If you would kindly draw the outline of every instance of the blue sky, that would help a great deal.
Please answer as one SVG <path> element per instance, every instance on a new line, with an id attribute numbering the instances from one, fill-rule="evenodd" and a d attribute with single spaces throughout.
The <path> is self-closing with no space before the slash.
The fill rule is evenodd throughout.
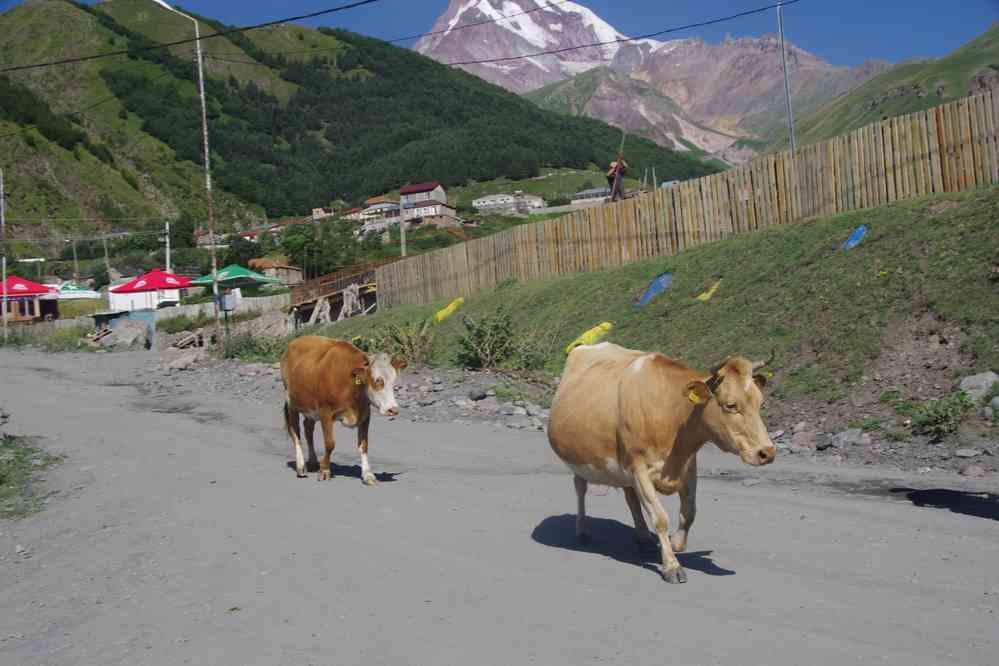
<path id="1" fill-rule="evenodd" d="M 854 65 L 868 58 L 880 58 L 894 62 L 913 57 L 938 57 L 948 53 L 983 32 L 994 21 L 999 20 L 999 0 L 804 0 L 786 9 L 786 34 L 795 44 L 835 64 Z M 775 0 L 574 0 L 590 8 L 624 33 L 633 35 L 718 17 L 770 4 Z M 445 10 L 449 0 L 383 0 L 376 4 L 314 20 L 312 25 L 335 25 L 376 37 L 389 38 L 427 31 L 437 16 Z M 182 6 L 230 24 L 244 25 L 336 6 L 347 0 L 184 0 Z M 776 14 L 771 12 L 712 27 L 676 33 L 676 37 L 698 36 L 711 41 L 723 39 L 726 34 L 755 36 L 776 30 Z M 19 3 L 11 0 L 0 0 L 0 10 Z"/>

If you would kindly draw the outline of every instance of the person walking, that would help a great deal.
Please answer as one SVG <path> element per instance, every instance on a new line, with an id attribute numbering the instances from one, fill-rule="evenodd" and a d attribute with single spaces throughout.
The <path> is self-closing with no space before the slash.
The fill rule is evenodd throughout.
<path id="1" fill-rule="evenodd" d="M 629 164 L 624 160 L 623 152 L 619 152 L 616 160 L 612 162 L 606 175 L 611 192 L 611 202 L 624 198 L 623 182 L 624 176 Z"/>

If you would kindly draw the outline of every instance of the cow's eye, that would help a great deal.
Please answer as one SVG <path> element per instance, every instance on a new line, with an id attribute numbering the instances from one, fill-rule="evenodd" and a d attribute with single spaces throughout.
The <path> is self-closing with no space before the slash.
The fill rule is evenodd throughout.
<path id="1" fill-rule="evenodd" d="M 384 386 L 384 380 L 380 379 L 379 379 L 375 381 L 375 386 L 377 390 L 381 390 Z"/>
<path id="2" fill-rule="evenodd" d="M 724 405 L 724 409 L 728 412 L 733 413 L 738 413 L 738 403 L 728 403 Z"/>

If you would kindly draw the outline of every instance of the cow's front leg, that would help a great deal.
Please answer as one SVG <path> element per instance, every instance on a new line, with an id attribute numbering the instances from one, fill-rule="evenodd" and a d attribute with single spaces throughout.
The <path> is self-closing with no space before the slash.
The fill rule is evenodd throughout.
<path id="1" fill-rule="evenodd" d="M 694 521 L 696 512 L 697 466 L 696 457 L 689 462 L 679 489 L 680 503 L 680 523 L 679 528 L 671 537 L 671 544 L 674 552 L 682 552 L 686 549 L 689 531 Z"/>
<path id="2" fill-rule="evenodd" d="M 358 441 L 357 445 L 361 460 L 361 472 L 362 482 L 366 485 L 372 486 L 377 484 L 377 480 L 370 468 L 368 457 L 368 434 L 370 422 L 370 414 L 361 420 L 358 426 Z"/>
<path id="3" fill-rule="evenodd" d="M 590 537 L 586 519 L 585 504 L 585 498 L 588 488 L 588 484 L 587 480 L 575 474 L 574 479 L 574 485 L 577 497 L 576 535 L 578 543 L 585 545 L 590 542 Z"/>
<path id="4" fill-rule="evenodd" d="M 657 549 L 658 545 L 657 541 L 654 535 L 650 533 L 641 508 L 640 500 L 634 488 L 624 488 L 625 499 L 632 515 L 635 528 L 635 542 L 640 552 L 653 552 Z"/>
<path id="5" fill-rule="evenodd" d="M 304 432 L 309 454 L 306 464 L 306 470 L 310 472 L 316 472 L 319 468 L 319 463 L 314 446 L 315 420 L 305 416 L 304 421 Z"/>
<path id="6" fill-rule="evenodd" d="M 335 447 L 334 425 L 333 414 L 327 409 L 323 409 L 320 414 L 320 420 L 324 438 L 325 450 L 324 455 L 320 462 L 318 480 L 322 481 L 332 479 L 333 475 L 331 471 L 331 456 Z"/>
<path id="7" fill-rule="evenodd" d="M 687 579 L 686 573 L 675 556 L 668 535 L 669 522 L 668 515 L 661 503 L 650 477 L 648 468 L 642 463 L 637 463 L 634 470 L 635 488 L 645 509 L 653 519 L 655 531 L 659 538 L 663 568 L 663 576 L 667 583 L 684 583 Z"/>
<path id="8" fill-rule="evenodd" d="M 284 412 L 287 430 L 292 441 L 293 449 L 295 456 L 295 467 L 298 478 L 307 478 L 304 456 L 301 447 L 300 434 L 300 419 L 299 412 L 293 409 L 287 401 L 284 408 Z"/>

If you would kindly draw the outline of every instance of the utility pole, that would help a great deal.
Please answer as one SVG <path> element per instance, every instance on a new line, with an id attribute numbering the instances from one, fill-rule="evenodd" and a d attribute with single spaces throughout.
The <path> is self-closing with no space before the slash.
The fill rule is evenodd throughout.
<path id="1" fill-rule="evenodd" d="M 203 68 L 203 59 L 200 38 L 200 29 L 198 21 L 194 18 L 172 7 L 163 0 L 152 0 L 167 10 L 191 20 L 194 24 L 195 30 L 198 83 L 201 108 L 203 143 L 208 222 L 209 242 L 212 270 L 213 306 L 217 332 L 222 330 L 219 296 L 218 269 L 215 244 L 216 240 L 214 221 L 214 212 L 211 173 L 210 166 L 210 153 Z"/>
<path id="2" fill-rule="evenodd" d="M 658 190 L 659 185 L 656 174 L 656 170 L 654 165 L 652 168 L 653 190 L 654 191 Z"/>
<path id="3" fill-rule="evenodd" d="M 6 235 L 5 202 L 4 175 L 3 169 L 0 167 L 0 252 L 2 252 L 2 278 L 2 300 L 0 303 L 2 310 L 3 338 L 5 345 L 8 341 L 8 313 L 7 290 L 7 258 Z"/>
<path id="4" fill-rule="evenodd" d="M 105 270 L 110 281 L 110 271 L 111 269 L 109 261 L 109 256 L 107 240 L 107 236 L 102 236 L 104 255 Z"/>
<path id="5" fill-rule="evenodd" d="M 406 257 L 407 255 L 406 237 L 405 216 L 404 211 L 403 196 L 400 191 L 400 201 L 399 206 L 400 220 L 401 252 L 401 257 Z"/>
<path id="6" fill-rule="evenodd" d="M 796 148 L 796 144 L 794 123 L 790 92 L 789 79 L 784 36 L 783 5 L 783 0 L 777 6 L 779 30 L 779 37 L 784 80 L 786 107 L 787 112 L 790 144 L 790 148 L 793 152 Z"/>
<path id="7" fill-rule="evenodd" d="M 72 245 L 74 265 L 74 283 L 79 285 L 79 266 L 77 252 L 77 241 L 75 237 L 71 241 Z"/>
<path id="8" fill-rule="evenodd" d="M 165 235 L 166 249 L 165 253 L 166 273 L 172 273 L 171 266 L 171 249 L 170 226 L 170 221 L 165 221 Z"/>

